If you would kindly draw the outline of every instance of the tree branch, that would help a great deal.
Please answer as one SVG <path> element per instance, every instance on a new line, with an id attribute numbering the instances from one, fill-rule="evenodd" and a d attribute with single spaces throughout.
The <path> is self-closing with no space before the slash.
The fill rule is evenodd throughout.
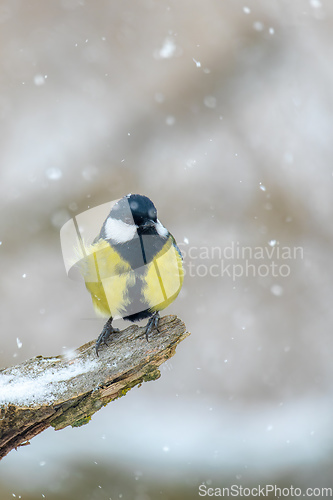
<path id="1" fill-rule="evenodd" d="M 158 379 L 161 375 L 158 367 L 175 354 L 176 345 L 189 335 L 183 322 L 175 316 L 167 316 L 160 319 L 158 327 L 160 333 L 152 332 L 147 343 L 145 336 L 145 328 L 134 325 L 118 333 L 113 334 L 108 346 L 101 346 L 98 359 L 95 352 L 95 341 L 91 341 L 77 349 L 71 358 L 67 356 L 48 357 L 37 356 L 17 366 L 5 369 L 0 371 L 0 459 L 4 457 L 10 450 L 29 443 L 30 439 L 50 426 L 58 430 L 70 425 L 74 427 L 86 424 L 94 413 L 111 401 L 126 394 L 131 388 L 146 381 Z"/>

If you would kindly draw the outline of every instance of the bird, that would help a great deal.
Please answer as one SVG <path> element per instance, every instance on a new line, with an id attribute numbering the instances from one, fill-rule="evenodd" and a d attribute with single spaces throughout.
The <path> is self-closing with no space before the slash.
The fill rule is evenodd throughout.
<path id="1" fill-rule="evenodd" d="M 90 292 L 94 309 L 98 316 L 109 317 L 95 343 L 95 349 L 97 357 L 102 343 L 108 345 L 108 337 L 119 330 L 113 327 L 113 319 L 120 318 L 134 322 L 148 318 L 145 333 L 147 341 L 154 327 L 158 332 L 159 312 L 167 307 L 176 299 L 183 285 L 184 274 L 182 254 L 173 236 L 162 224 L 157 217 L 157 210 L 154 204 L 147 196 L 130 193 L 120 199 L 113 205 L 109 214 L 103 223 L 99 233 L 91 245 L 81 244 L 79 263 L 79 270 L 84 279 L 86 288 Z"/>

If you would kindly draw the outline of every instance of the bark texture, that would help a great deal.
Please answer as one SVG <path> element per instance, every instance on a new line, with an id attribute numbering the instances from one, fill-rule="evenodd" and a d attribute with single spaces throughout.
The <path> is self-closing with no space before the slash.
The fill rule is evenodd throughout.
<path id="1" fill-rule="evenodd" d="M 158 379 L 161 375 L 158 367 L 175 354 L 176 345 L 189 335 L 183 322 L 175 316 L 167 316 L 160 319 L 158 327 L 160 332 L 152 332 L 147 343 L 145 336 L 145 328 L 134 325 L 118 333 L 113 334 L 109 341 L 109 346 L 101 346 L 98 358 L 95 352 L 95 341 L 91 341 L 77 349 L 71 358 L 61 356 L 45 358 L 39 355 L 17 366 L 5 369 L 0 371 L 0 398 L 2 389 L 8 394 L 13 387 L 12 394 L 0 403 L 0 459 L 4 457 L 10 450 L 29 443 L 29 440 L 50 426 L 58 430 L 70 425 L 74 427 L 87 423 L 93 414 L 111 401 L 126 394 L 131 388 L 143 382 Z M 21 388 L 28 386 L 27 392 L 23 396 Z"/>

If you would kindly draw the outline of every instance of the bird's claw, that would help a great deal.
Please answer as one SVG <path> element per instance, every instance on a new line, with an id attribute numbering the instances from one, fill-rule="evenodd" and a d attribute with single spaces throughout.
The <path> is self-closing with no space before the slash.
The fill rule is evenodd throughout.
<path id="1" fill-rule="evenodd" d="M 112 325 L 112 318 L 110 318 L 105 324 L 101 333 L 97 339 L 95 345 L 95 347 L 96 355 L 99 356 L 98 351 L 102 343 L 106 345 L 106 346 L 110 346 L 109 345 L 107 341 L 109 337 L 112 333 L 118 333 L 120 330 L 118 328 L 114 328 Z"/>
<path id="2" fill-rule="evenodd" d="M 151 318 L 148 321 L 146 328 L 145 334 L 147 342 L 149 341 L 149 335 L 153 328 L 155 328 L 159 334 L 159 332 L 158 325 L 160 317 L 158 312 L 155 312 Z"/>

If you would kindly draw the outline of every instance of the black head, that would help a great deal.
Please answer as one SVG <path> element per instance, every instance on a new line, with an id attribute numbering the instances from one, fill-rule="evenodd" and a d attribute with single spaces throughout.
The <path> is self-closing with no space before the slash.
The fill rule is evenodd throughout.
<path id="1" fill-rule="evenodd" d="M 126 196 L 129 206 L 134 222 L 137 226 L 141 226 L 146 225 L 152 222 L 157 222 L 157 212 L 156 208 L 151 200 L 147 197 L 142 195 L 136 194 L 130 194 Z"/>
<path id="2" fill-rule="evenodd" d="M 156 208 L 151 200 L 145 196 L 137 194 L 130 194 L 120 199 L 112 208 L 109 215 L 103 224 L 99 237 L 117 244 L 123 244 L 132 240 L 141 235 L 154 235 L 164 239 L 168 238 L 169 234 L 168 230 L 158 221 Z"/>

